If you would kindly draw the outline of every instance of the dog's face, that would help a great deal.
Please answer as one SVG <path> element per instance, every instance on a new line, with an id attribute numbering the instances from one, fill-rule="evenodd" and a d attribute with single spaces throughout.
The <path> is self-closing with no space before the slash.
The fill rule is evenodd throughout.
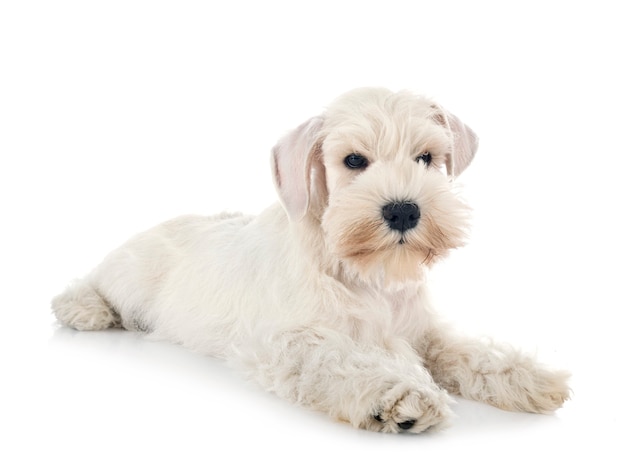
<path id="1" fill-rule="evenodd" d="M 408 93 L 395 93 L 380 89 L 363 89 L 351 92 L 337 99 L 321 117 L 311 119 L 281 141 L 274 149 L 273 160 L 275 180 L 282 201 L 292 221 L 297 221 L 308 215 L 320 224 L 329 250 L 345 273 L 369 283 L 381 283 L 386 286 L 421 280 L 426 267 L 452 249 L 462 245 L 467 225 L 467 208 L 455 194 L 450 180 L 461 172 L 471 160 L 476 148 L 476 138 L 472 131 L 431 101 Z"/>

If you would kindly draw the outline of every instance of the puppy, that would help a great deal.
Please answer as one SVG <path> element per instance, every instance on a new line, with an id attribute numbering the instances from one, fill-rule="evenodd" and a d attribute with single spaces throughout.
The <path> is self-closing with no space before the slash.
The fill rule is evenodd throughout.
<path id="1" fill-rule="evenodd" d="M 543 413 L 558 409 L 569 396 L 566 372 L 552 371 L 510 347 L 468 338 L 454 332 L 439 319 L 428 300 L 425 274 L 429 267 L 465 241 L 469 210 L 457 194 L 451 181 L 469 165 L 478 146 L 475 134 L 456 117 L 428 99 L 405 92 L 394 93 L 384 89 L 359 89 L 341 96 L 320 115 L 305 122 L 278 142 L 271 155 L 272 173 L 280 201 L 255 217 L 228 213 L 215 216 L 182 216 L 139 234 L 108 255 L 86 278 L 75 282 L 51 302 L 59 322 L 82 331 L 120 327 L 183 345 L 200 353 L 223 358 L 244 369 L 259 385 L 294 403 L 320 411 L 356 427 L 383 432 L 419 432 L 442 425 L 451 414 L 449 393 L 492 404 L 502 409 Z"/>

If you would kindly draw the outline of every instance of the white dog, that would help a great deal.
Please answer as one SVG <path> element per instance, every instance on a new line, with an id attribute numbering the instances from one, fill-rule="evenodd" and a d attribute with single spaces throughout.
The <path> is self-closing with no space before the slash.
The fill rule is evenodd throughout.
<path id="1" fill-rule="evenodd" d="M 278 142 L 271 155 L 273 174 L 280 201 L 256 217 L 233 214 L 179 217 L 136 236 L 112 253 L 90 274 L 53 299 L 52 308 L 61 322 L 82 331 L 121 327 L 180 344 L 205 354 L 224 358 L 244 368 L 261 386 L 295 403 L 321 411 L 357 427 L 386 432 L 407 431 L 417 433 L 442 424 L 450 414 L 448 392 L 506 409 L 533 412 L 551 412 L 569 398 L 566 372 L 552 371 L 511 348 L 457 335 L 440 321 L 431 307 L 424 282 L 427 269 L 450 250 L 462 246 L 467 226 L 468 209 L 456 194 L 451 181 L 471 162 L 478 144 L 475 134 L 455 117 L 427 98 L 380 89 L 360 89 L 341 96 L 321 116 L 310 119 Z"/>

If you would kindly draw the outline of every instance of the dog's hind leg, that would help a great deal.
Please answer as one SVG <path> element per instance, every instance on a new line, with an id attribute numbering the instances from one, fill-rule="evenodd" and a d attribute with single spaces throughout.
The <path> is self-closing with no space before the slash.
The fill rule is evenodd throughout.
<path id="1" fill-rule="evenodd" d="M 405 356 L 396 355 L 379 347 L 356 342 L 347 336 L 327 329 L 303 327 L 264 337 L 256 343 L 248 343 L 244 350 L 239 349 L 241 364 L 251 377 L 265 388 L 281 397 L 311 409 L 323 412 L 338 420 L 345 421 L 358 428 L 386 432 L 407 432 L 418 433 L 432 427 L 440 426 L 451 414 L 448 405 L 450 400 L 446 392 L 436 385 L 417 357 L 414 361 Z"/>
<path id="2" fill-rule="evenodd" d="M 53 312 L 61 323 L 78 330 L 99 330 L 121 326 L 121 318 L 87 280 L 77 280 L 69 286 L 64 292 L 53 298 L 51 303 Z"/>

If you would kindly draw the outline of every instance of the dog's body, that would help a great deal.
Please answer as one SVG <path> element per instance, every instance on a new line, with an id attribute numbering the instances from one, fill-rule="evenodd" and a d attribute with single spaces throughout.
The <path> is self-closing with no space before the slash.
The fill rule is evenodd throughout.
<path id="1" fill-rule="evenodd" d="M 514 349 L 458 336 L 439 320 L 429 304 L 424 279 L 426 269 L 451 249 L 462 245 L 467 223 L 467 208 L 455 194 L 450 180 L 469 164 L 477 147 L 474 133 L 453 116 L 425 98 L 378 89 L 362 89 L 342 96 L 322 116 L 311 119 L 277 143 L 271 161 L 280 201 L 255 218 L 232 213 L 211 217 L 186 216 L 171 220 L 137 236 L 113 252 L 85 279 L 76 282 L 52 301 L 58 320 L 77 329 L 90 330 L 119 326 L 183 345 L 199 352 L 227 359 L 246 369 L 261 386 L 299 404 L 322 411 L 359 427 L 382 431 L 420 431 L 442 424 L 450 413 L 448 392 L 513 410 L 549 413 L 568 399 L 567 373 L 550 371 Z"/>

